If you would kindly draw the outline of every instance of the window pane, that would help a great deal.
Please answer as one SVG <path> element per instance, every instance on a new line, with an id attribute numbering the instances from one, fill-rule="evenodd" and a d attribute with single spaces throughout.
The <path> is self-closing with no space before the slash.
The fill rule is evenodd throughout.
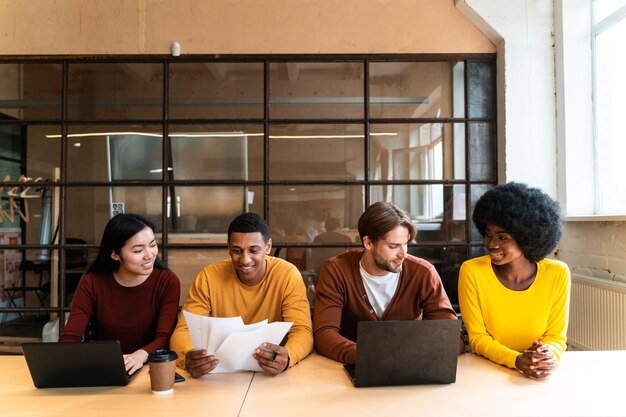
<path id="1" fill-rule="evenodd" d="M 452 116 L 453 92 L 459 91 L 452 84 L 454 63 L 446 62 L 383 62 L 379 63 L 371 63 L 369 68 L 370 98 L 370 118 L 401 118 L 448 117 Z"/>
<path id="2" fill-rule="evenodd" d="M 453 108 L 453 117 L 460 118 L 465 118 L 465 63 L 461 61 L 454 64 L 452 68 Z"/>
<path id="3" fill-rule="evenodd" d="M 181 284 L 180 306 L 182 306 L 186 300 L 189 288 L 193 283 L 198 273 L 207 265 L 229 258 L 228 251 L 226 248 L 220 249 L 194 249 L 189 250 L 183 249 L 172 249 L 168 250 L 167 267 L 178 276 Z"/>
<path id="4" fill-rule="evenodd" d="M 407 212 L 417 225 L 418 231 L 416 241 L 440 241 L 465 240 L 466 227 L 465 208 L 465 186 L 425 185 L 378 185 L 371 187 L 371 202 L 388 201 L 393 203 Z"/>
<path id="5" fill-rule="evenodd" d="M 473 118 L 494 118 L 496 110 L 495 107 L 496 100 L 495 89 L 495 81 L 496 77 L 495 66 L 495 61 L 468 61 L 468 117 Z"/>
<path id="6" fill-rule="evenodd" d="M 486 192 L 494 186 L 488 185 L 471 185 L 471 208 L 470 219 L 474 209 L 476 203 L 481 196 Z M 471 222 L 471 228 L 470 230 L 471 234 L 471 242 L 482 242 L 483 239 L 477 228 L 475 226 L 473 222 Z"/>
<path id="7" fill-rule="evenodd" d="M 341 63 L 290 62 L 270 63 L 269 83 L 270 117 L 275 119 L 280 118 L 362 118 L 364 113 L 363 98 L 363 67 L 362 63 L 345 62 Z"/>
<path id="8" fill-rule="evenodd" d="M 160 180 L 162 176 L 162 128 L 158 125 L 139 125 L 105 126 L 92 125 L 88 126 L 71 126 L 68 132 L 68 180 L 94 181 L 127 180 Z"/>
<path id="9" fill-rule="evenodd" d="M 623 212 L 626 207 L 626 166 L 623 161 L 626 149 L 622 124 L 626 107 L 623 102 L 626 95 L 626 80 L 623 73 L 623 69 L 626 65 L 623 43 L 626 38 L 626 18 L 596 36 L 596 62 L 595 75 L 596 79 L 595 94 L 595 121 L 597 157 L 598 189 L 598 202 L 597 212 L 602 214 L 617 213 Z"/>
<path id="10" fill-rule="evenodd" d="M 2 250 L 3 275 L 0 279 L 0 307 L 23 307 L 30 308 L 51 307 L 51 298 L 55 307 L 58 293 L 56 289 L 59 284 L 59 272 L 55 271 L 51 279 L 51 270 L 52 260 L 58 260 L 58 250 L 47 250 L 45 258 L 41 257 L 43 250 Z M 30 316 L 22 314 L 10 313 L 0 313 L 1 336 L 10 336 L 12 331 L 20 332 L 20 326 L 24 337 L 41 339 L 41 329 L 38 324 L 30 321 L 38 322 L 37 315 Z M 19 229 L 9 228 L 0 229 L 0 243 L 5 244 L 13 244 L 17 238 L 17 243 L 22 243 Z M 46 313 L 42 313 L 48 322 L 50 316 Z M 38 328 L 39 334 L 35 333 Z"/>
<path id="11" fill-rule="evenodd" d="M 308 256 L 307 269 L 313 271 L 314 275 L 318 274 L 324 262 L 328 259 L 344 252 L 354 246 L 361 243 L 358 234 L 358 230 L 348 228 L 341 222 L 345 219 L 339 219 L 329 216 L 324 221 L 323 226 L 319 233 L 314 238 L 312 242 L 321 245 L 343 245 L 340 247 L 321 247 L 309 248 L 307 255 Z M 313 277 L 315 284 L 317 283 L 316 277 Z"/>
<path id="12" fill-rule="evenodd" d="M 375 124 L 370 127 L 370 178 L 374 180 L 401 180 L 416 179 L 420 180 L 437 179 L 455 179 L 464 178 L 465 170 L 465 137 L 464 124 L 432 123 L 434 124 Z"/>
<path id="13" fill-rule="evenodd" d="M 474 246 L 476 247 L 471 247 L 471 252 L 470 257 L 473 258 L 481 256 L 487 255 L 488 253 L 487 249 L 483 246 Z"/>
<path id="14" fill-rule="evenodd" d="M 229 63 L 205 62 L 203 63 L 171 63 L 170 68 L 169 80 L 170 96 L 170 118 L 190 119 L 195 118 L 203 119 L 216 118 L 263 118 L 263 63 Z"/>
<path id="15" fill-rule="evenodd" d="M 170 136 L 173 178 L 177 180 L 206 179 L 241 180 L 263 180 L 263 125 L 186 125 L 184 126 L 170 126 Z"/>
<path id="16" fill-rule="evenodd" d="M 25 137 L 27 137 L 26 133 L 21 125 L 0 125 L 0 157 L 4 163 L 4 161 L 9 161 L 17 164 L 21 164 L 22 156 L 24 152 L 23 146 Z M 18 169 L 22 169 L 21 165 Z"/>
<path id="17" fill-rule="evenodd" d="M 81 239 L 89 243 L 99 244 L 102 232 L 112 216 L 120 212 L 135 213 L 143 216 L 155 224 L 157 232 L 161 229 L 162 202 L 161 187 L 152 187 L 144 185 L 133 187 L 68 187 L 66 193 L 66 236 Z"/>
<path id="18" fill-rule="evenodd" d="M 457 313 L 461 313 L 458 307 L 458 273 L 461 265 L 467 258 L 467 250 L 465 247 L 435 246 L 423 246 L 410 246 L 408 252 L 413 255 L 425 259 L 434 265 L 441 278 L 444 288 L 453 307 Z"/>
<path id="19" fill-rule="evenodd" d="M 98 249 L 90 249 L 75 247 L 65 249 L 65 260 L 66 264 L 65 281 L 65 286 L 66 306 L 70 307 L 73 296 L 80 280 L 90 264 L 97 258 Z M 88 243 L 81 239 L 70 237 L 66 237 L 66 244 L 78 245 Z"/>
<path id="20" fill-rule="evenodd" d="M 60 136 L 61 130 L 61 126 L 57 125 L 30 125 L 25 128 L 25 134 L 27 150 L 26 161 L 26 175 L 34 179 L 41 178 L 54 181 L 55 169 L 60 169 L 61 163 L 61 141 Z"/>
<path id="21" fill-rule="evenodd" d="M 70 246 L 86 243 L 80 239 L 66 238 L 66 242 L 69 246 L 62 251 L 65 255 L 64 283 L 61 282 L 62 272 L 60 265 L 59 251 L 55 249 L 36 249 L 25 251 L 4 251 L 3 258 L 6 266 L 4 284 L 6 289 L 3 293 L 0 288 L 0 307 L 3 299 L 9 304 L 14 303 L 22 307 L 56 307 L 58 303 L 58 287 L 64 284 L 65 292 L 65 306 L 70 307 L 78 283 L 90 263 L 94 260 L 98 249 L 85 249 Z M 2 229 L 0 237 L 7 234 L 7 229 Z M 15 268 L 19 268 L 15 276 L 11 271 Z M 57 268 L 53 269 L 56 264 Z"/>
<path id="22" fill-rule="evenodd" d="M 116 119 L 161 119 L 163 112 L 163 83 L 162 64 L 156 63 L 70 63 L 68 71 L 68 117 L 73 120 Z"/>
<path id="23" fill-rule="evenodd" d="M 21 342 L 41 342 L 44 327 L 50 320 L 50 315 L 47 313 L 30 313 L 26 312 L 20 313 L 14 313 L 2 312 L 0 315 L 0 330 L 2 338 L 5 342 L 2 346 L 2 353 L 18 354 L 22 354 Z M 4 307 L 3 302 L 0 302 L 0 307 Z M 58 333 L 54 333 L 55 337 L 58 337 Z"/>
<path id="24" fill-rule="evenodd" d="M 52 222 L 52 214 L 56 208 L 58 210 L 59 187 L 38 187 L 36 183 L 29 187 L 21 187 L 18 191 L 26 193 L 27 198 L 15 198 L 13 209 L 10 209 L 11 205 L 10 196 L 3 209 L 3 228 L 11 224 L 11 217 L 15 219 L 13 225 L 17 227 L 23 227 L 23 232 L 22 241 L 26 244 L 53 244 L 54 226 Z"/>
<path id="25" fill-rule="evenodd" d="M 4 181 L 13 181 L 23 183 L 17 186 L 0 186 L 0 195 L 2 199 L 0 215 L 0 222 L 3 228 L 10 227 L 24 227 L 26 233 L 23 237 L 25 243 L 37 243 L 38 229 L 41 218 L 42 197 L 45 191 L 47 196 L 50 197 L 50 189 L 41 187 L 41 183 L 53 181 L 55 175 L 54 168 L 60 166 L 60 151 L 59 140 L 45 138 L 45 134 L 52 132 L 58 133 L 61 127 L 40 125 L 28 126 L 19 126 L 5 125 L 0 127 L 0 178 Z"/>
<path id="26" fill-rule="evenodd" d="M 491 123 L 469 123 L 469 143 L 470 179 L 476 181 L 486 180 L 487 181 L 492 181 L 496 179 L 495 146 L 495 126 Z"/>
<path id="27" fill-rule="evenodd" d="M 183 233 L 206 234 L 210 238 L 214 238 L 214 234 L 222 235 L 226 233 L 230 222 L 239 214 L 249 211 L 263 214 L 263 194 L 261 186 L 198 186 L 194 187 L 176 186 L 169 189 L 174 190 L 175 198 L 169 198 L 167 217 L 168 217 L 168 233 Z M 194 235 L 190 239 L 198 238 L 203 236 Z"/>
<path id="28" fill-rule="evenodd" d="M 61 64 L 40 64 L 24 63 L 22 64 L 0 64 L 0 118 L 23 120 L 44 119 L 61 119 L 61 96 L 62 68 Z"/>
<path id="29" fill-rule="evenodd" d="M 25 141 L 23 137 L 25 134 L 25 130 L 22 126 L 16 125 L 0 125 L 0 179 L 4 182 L 24 180 L 26 178 L 22 175 L 25 171 L 23 158 L 25 151 Z M 0 219 L 2 227 L 14 227 L 19 228 L 22 223 L 20 215 L 24 216 L 28 207 L 28 200 L 19 198 L 23 188 L 16 186 L 7 186 L 0 186 Z"/>
<path id="30" fill-rule="evenodd" d="M 5 307 L 41 307 L 43 303 L 39 293 L 32 291 L 27 291 L 25 287 L 36 284 L 36 280 L 23 270 L 26 268 L 25 257 L 25 252 L 18 249 L 5 249 L 1 251 L 0 259 L 2 262 L 2 274 L 0 277 L 0 306 Z M 17 245 L 22 244 L 23 240 L 22 232 L 20 227 L 0 228 L 0 244 L 5 245 Z M 8 313 L 3 319 L 4 312 L 0 316 L 0 321 L 10 320 L 18 317 Z"/>
<path id="31" fill-rule="evenodd" d="M 327 179 L 340 180 L 364 179 L 364 142 L 362 125 L 310 125 L 283 125 L 270 127 L 270 179 L 319 180 Z"/>
<path id="32" fill-rule="evenodd" d="M 338 221 L 341 226 L 341 233 L 347 235 L 353 242 L 358 234 L 357 227 L 358 220 L 364 209 L 364 195 L 362 186 L 348 186 L 331 185 L 327 186 L 274 186 L 270 188 L 270 217 L 269 222 L 272 233 L 272 238 L 275 244 L 299 242 L 313 242 L 316 236 L 323 232 L 326 219 L 332 218 Z M 305 264 L 301 264 L 302 270 L 307 269 Z"/>

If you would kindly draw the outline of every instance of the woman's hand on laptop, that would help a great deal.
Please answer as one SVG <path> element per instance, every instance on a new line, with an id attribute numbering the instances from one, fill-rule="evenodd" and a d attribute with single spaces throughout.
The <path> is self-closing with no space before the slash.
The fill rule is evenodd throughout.
<path id="1" fill-rule="evenodd" d="M 268 343 L 263 343 L 260 347 L 256 349 L 253 358 L 256 359 L 260 367 L 267 373 L 273 375 L 277 375 L 289 367 L 289 358 L 287 350 L 279 345 Z"/>
<path id="2" fill-rule="evenodd" d="M 139 349 L 138 350 L 130 354 L 123 355 L 124 359 L 125 368 L 128 374 L 131 375 L 141 368 L 148 358 L 148 354 L 145 350 Z"/>

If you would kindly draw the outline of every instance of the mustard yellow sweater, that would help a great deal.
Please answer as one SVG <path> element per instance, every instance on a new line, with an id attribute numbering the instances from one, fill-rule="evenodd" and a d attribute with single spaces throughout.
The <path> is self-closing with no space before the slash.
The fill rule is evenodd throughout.
<path id="1" fill-rule="evenodd" d="M 545 259 L 538 262 L 536 278 L 532 285 L 524 291 L 511 290 L 502 285 L 494 273 L 488 255 L 464 262 L 460 269 L 458 294 L 461 312 L 469 337 L 472 351 L 502 365 L 514 368 L 517 355 L 531 346 L 535 339 L 549 346 L 559 361 L 561 353 L 566 349 L 566 336 L 569 308 L 570 274 L 567 265 L 560 261 Z"/>
<path id="2" fill-rule="evenodd" d="M 265 276 L 261 282 L 254 286 L 247 286 L 241 283 L 236 274 L 235 267 L 230 259 L 206 266 L 197 276 L 189 291 L 183 309 L 196 314 L 214 317 L 232 317 L 241 316 L 245 324 L 252 324 L 266 319 L 270 322 L 281 321 L 294 322 L 288 334 L 285 347 L 289 354 L 291 367 L 309 354 L 313 347 L 312 327 L 309 303 L 306 296 L 306 290 L 301 275 L 295 266 L 279 258 L 267 256 L 267 268 Z M 178 323 L 170 341 L 170 346 L 179 356 L 177 365 L 184 369 L 186 353 L 194 348 L 184 316 L 181 312 L 178 319 Z"/>

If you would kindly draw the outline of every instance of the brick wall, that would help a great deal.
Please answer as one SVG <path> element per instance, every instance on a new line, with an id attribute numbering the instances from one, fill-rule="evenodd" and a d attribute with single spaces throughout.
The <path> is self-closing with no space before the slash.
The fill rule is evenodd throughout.
<path id="1" fill-rule="evenodd" d="M 563 237 L 557 249 L 556 258 L 566 262 L 569 266 L 572 273 L 626 283 L 626 222 L 592 221 L 586 222 L 565 222 Z"/>

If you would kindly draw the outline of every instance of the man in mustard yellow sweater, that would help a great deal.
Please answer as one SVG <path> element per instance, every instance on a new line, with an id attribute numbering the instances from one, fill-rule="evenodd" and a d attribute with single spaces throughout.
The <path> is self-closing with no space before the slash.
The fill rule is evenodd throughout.
<path id="1" fill-rule="evenodd" d="M 264 320 L 293 322 L 284 346 L 265 343 L 254 352 L 253 356 L 264 371 L 270 374 L 279 374 L 307 356 L 312 351 L 313 343 L 310 309 L 303 280 L 297 268 L 284 260 L 269 256 L 272 244 L 267 223 L 256 213 L 244 213 L 233 220 L 228 229 L 228 240 L 230 259 L 206 266 L 197 276 L 189 291 L 183 310 L 200 315 L 215 317 L 242 317 L 244 323 L 249 324 Z M 203 350 L 194 350 L 184 315 L 181 313 L 169 346 L 179 355 L 178 366 L 186 370 L 195 378 L 213 371 L 220 361 Z"/>

